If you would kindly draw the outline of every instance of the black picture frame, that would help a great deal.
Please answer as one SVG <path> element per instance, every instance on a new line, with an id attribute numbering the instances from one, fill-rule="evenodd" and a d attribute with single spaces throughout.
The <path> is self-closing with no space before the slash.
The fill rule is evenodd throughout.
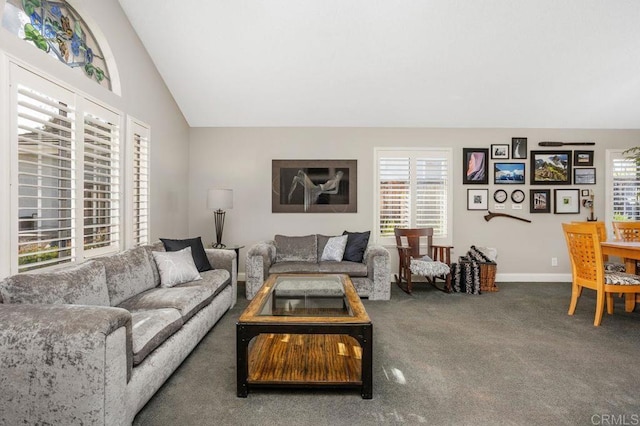
<path id="1" fill-rule="evenodd" d="M 463 184 L 488 184 L 488 173 L 489 149 L 485 148 L 463 148 Z"/>
<path id="2" fill-rule="evenodd" d="M 568 150 L 542 150 L 540 151 L 531 151 L 530 166 L 530 185 L 570 185 L 572 180 L 572 151 Z"/>
<path id="3" fill-rule="evenodd" d="M 593 166 L 594 162 L 594 150 L 573 150 L 573 167 L 584 166 Z"/>
<path id="4" fill-rule="evenodd" d="M 527 159 L 527 137 L 513 137 L 511 144 L 511 159 Z"/>
<path id="5" fill-rule="evenodd" d="M 592 167 L 587 167 L 585 168 L 574 168 L 573 171 L 574 174 L 573 179 L 575 185 L 596 185 L 596 168 Z"/>
<path id="6" fill-rule="evenodd" d="M 491 159 L 509 159 L 509 156 L 510 148 L 509 144 L 491 144 Z"/>
<path id="7" fill-rule="evenodd" d="M 493 162 L 494 176 L 494 184 L 525 184 L 526 176 L 526 164 L 523 162 Z"/>
<path id="8" fill-rule="evenodd" d="M 488 210 L 488 203 L 489 189 L 467 189 L 467 210 Z"/>
<path id="9" fill-rule="evenodd" d="M 580 189 L 554 189 L 554 214 L 580 214 Z"/>
<path id="10" fill-rule="evenodd" d="M 272 213 L 357 213 L 357 160 L 272 160 Z"/>
<path id="11" fill-rule="evenodd" d="M 551 200 L 551 189 L 530 189 L 530 213 L 550 213 L 552 201 Z"/>

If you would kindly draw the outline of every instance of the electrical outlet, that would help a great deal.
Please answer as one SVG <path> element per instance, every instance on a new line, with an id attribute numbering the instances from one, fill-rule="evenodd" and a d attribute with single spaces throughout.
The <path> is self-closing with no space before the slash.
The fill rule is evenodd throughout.
<path id="1" fill-rule="evenodd" d="M 551 260 L 551 266 L 556 267 L 558 266 L 558 258 L 556 257 L 552 257 Z"/>

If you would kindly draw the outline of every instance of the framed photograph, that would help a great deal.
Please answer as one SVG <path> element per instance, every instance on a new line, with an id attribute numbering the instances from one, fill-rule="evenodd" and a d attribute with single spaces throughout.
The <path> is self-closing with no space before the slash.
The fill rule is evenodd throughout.
<path id="1" fill-rule="evenodd" d="M 592 184 L 596 184 L 596 169 L 592 167 L 590 168 L 574 168 L 574 175 L 573 179 L 575 185 L 580 185 L 585 184 L 587 185 Z"/>
<path id="2" fill-rule="evenodd" d="M 272 213 L 357 213 L 357 160 L 272 160 Z"/>
<path id="3" fill-rule="evenodd" d="M 589 197 L 590 195 L 590 190 L 581 190 L 581 196 L 584 197 Z"/>
<path id="4" fill-rule="evenodd" d="M 551 191 L 548 189 L 531 189 L 530 192 L 530 213 L 551 213 Z"/>
<path id="5" fill-rule="evenodd" d="M 580 202 L 579 189 L 554 189 L 554 196 L 555 200 L 554 205 L 554 214 L 576 214 L 580 213 Z"/>
<path id="6" fill-rule="evenodd" d="M 573 163 L 573 167 L 580 166 L 593 166 L 594 156 L 594 151 L 574 150 Z"/>
<path id="7" fill-rule="evenodd" d="M 510 163 L 494 162 L 494 184 L 525 184 L 525 163 Z"/>
<path id="8" fill-rule="evenodd" d="M 468 189 L 467 192 L 468 197 L 467 204 L 467 210 L 488 210 L 488 189 Z"/>
<path id="9" fill-rule="evenodd" d="M 512 138 L 511 148 L 512 152 L 511 159 L 527 159 L 527 138 L 520 137 Z"/>
<path id="10" fill-rule="evenodd" d="M 463 184 L 488 184 L 488 164 L 489 150 L 480 148 L 463 148 Z"/>
<path id="11" fill-rule="evenodd" d="M 507 144 L 492 144 L 491 147 L 491 159 L 509 159 L 509 145 Z"/>
<path id="12" fill-rule="evenodd" d="M 531 179 L 530 183 L 533 185 L 570 185 L 572 176 L 572 151 L 531 151 Z"/>

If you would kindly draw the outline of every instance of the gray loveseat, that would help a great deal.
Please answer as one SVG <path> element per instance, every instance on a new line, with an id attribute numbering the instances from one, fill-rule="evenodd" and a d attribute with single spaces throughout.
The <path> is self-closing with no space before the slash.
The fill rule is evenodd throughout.
<path id="1" fill-rule="evenodd" d="M 215 270 L 200 272 L 202 279 L 177 285 L 169 288 L 159 287 L 160 275 L 151 250 L 164 251 L 162 244 L 141 247 L 41 274 L 18 274 L 0 281 L 0 420 L 0 424 L 86 424 L 119 425 L 131 424 L 136 414 L 146 403 L 236 300 L 236 253 L 229 250 L 206 249 L 206 256 Z"/>
<path id="2" fill-rule="evenodd" d="M 331 237 L 318 234 L 304 236 L 290 236 L 276 235 L 274 240 L 260 242 L 252 246 L 247 253 L 246 268 L 246 296 L 249 301 L 253 298 L 270 274 L 281 273 L 320 273 L 343 274 L 349 275 L 359 296 L 368 298 L 372 300 L 390 300 L 390 275 L 389 254 L 388 250 L 381 246 L 369 244 L 364 252 L 362 262 L 346 261 L 320 261 L 325 246 Z"/>

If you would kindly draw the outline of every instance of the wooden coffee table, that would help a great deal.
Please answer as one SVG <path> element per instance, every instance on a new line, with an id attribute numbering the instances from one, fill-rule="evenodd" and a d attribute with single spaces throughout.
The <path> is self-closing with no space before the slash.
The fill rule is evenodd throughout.
<path id="1" fill-rule="evenodd" d="M 261 387 L 292 387 L 313 388 L 318 387 L 359 388 L 363 399 L 372 399 L 372 324 L 348 275 L 324 274 L 272 274 L 240 317 L 236 326 L 237 338 L 237 397 L 247 397 L 249 390 Z"/>

